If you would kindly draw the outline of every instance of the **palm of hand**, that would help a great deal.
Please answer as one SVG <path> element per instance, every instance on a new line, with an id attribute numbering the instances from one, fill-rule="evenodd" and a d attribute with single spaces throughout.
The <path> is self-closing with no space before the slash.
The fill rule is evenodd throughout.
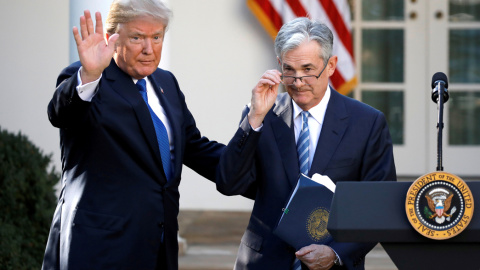
<path id="1" fill-rule="evenodd" d="M 97 79 L 109 64 L 115 49 L 115 43 L 119 36 L 117 33 L 109 37 L 108 43 L 104 40 L 103 26 L 100 12 L 95 13 L 96 21 L 96 26 L 94 27 L 90 13 L 87 9 L 80 18 L 80 34 L 77 27 L 73 27 L 73 32 L 76 43 L 80 61 L 83 68 L 81 76 L 83 84 Z"/>

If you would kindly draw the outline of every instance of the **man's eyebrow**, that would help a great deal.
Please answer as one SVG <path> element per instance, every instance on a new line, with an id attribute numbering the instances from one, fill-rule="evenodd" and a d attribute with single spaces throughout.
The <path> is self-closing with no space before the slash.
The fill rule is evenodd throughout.
<path id="1" fill-rule="evenodd" d="M 315 67 L 315 65 L 311 63 L 306 63 L 308 64 L 304 64 L 301 66 L 302 68 Z"/>
<path id="2" fill-rule="evenodd" d="M 133 31 L 128 34 L 131 36 L 143 36 L 144 34 L 144 33 L 136 31 Z"/>
<path id="3" fill-rule="evenodd" d="M 311 63 L 309 63 L 301 65 L 301 69 L 302 68 L 317 67 L 315 65 Z M 284 63 L 282 64 L 283 68 L 292 68 L 292 66 L 288 64 Z"/>
<path id="4" fill-rule="evenodd" d="M 132 36 L 145 36 L 147 35 L 143 32 L 135 31 L 131 31 L 129 35 Z M 163 33 L 165 32 L 161 30 L 157 32 L 154 32 L 152 35 L 152 36 L 161 35 L 165 34 Z"/>

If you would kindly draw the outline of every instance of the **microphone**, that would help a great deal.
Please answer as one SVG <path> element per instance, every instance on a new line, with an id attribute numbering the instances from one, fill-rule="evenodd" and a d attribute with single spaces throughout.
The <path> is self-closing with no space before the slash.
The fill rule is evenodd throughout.
<path id="1" fill-rule="evenodd" d="M 438 72 L 433 75 L 432 80 L 432 95 L 431 97 L 433 102 L 437 103 L 438 101 L 439 95 L 439 91 L 441 91 L 442 89 L 443 97 L 443 102 L 445 103 L 447 102 L 449 98 L 448 89 L 448 79 L 446 75 L 442 72 Z"/>

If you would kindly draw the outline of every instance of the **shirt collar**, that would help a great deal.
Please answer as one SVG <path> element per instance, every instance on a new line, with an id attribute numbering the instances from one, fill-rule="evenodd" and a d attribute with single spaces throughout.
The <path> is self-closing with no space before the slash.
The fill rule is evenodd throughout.
<path id="1" fill-rule="evenodd" d="M 331 94 L 331 90 L 329 85 L 328 85 L 324 96 L 320 102 L 320 103 L 313 107 L 308 111 L 313 118 L 320 124 L 323 124 L 323 122 L 327 107 Z M 303 110 L 295 102 L 292 98 L 293 107 L 294 119 L 296 119 L 300 114 Z"/>

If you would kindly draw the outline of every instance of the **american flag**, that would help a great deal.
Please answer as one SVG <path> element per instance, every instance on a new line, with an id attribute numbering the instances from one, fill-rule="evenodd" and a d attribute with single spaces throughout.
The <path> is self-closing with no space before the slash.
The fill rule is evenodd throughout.
<path id="1" fill-rule="evenodd" d="M 343 94 L 347 94 L 357 85 L 357 78 L 355 72 L 355 67 L 351 29 L 350 8 L 346 0 L 247 0 L 247 5 L 273 39 L 275 38 L 279 30 L 283 24 L 297 17 L 306 17 L 323 22 L 332 30 L 334 37 L 334 41 L 333 54 L 338 56 L 338 61 L 335 73 L 331 76 L 330 81 L 331 85 L 339 92 Z"/>

